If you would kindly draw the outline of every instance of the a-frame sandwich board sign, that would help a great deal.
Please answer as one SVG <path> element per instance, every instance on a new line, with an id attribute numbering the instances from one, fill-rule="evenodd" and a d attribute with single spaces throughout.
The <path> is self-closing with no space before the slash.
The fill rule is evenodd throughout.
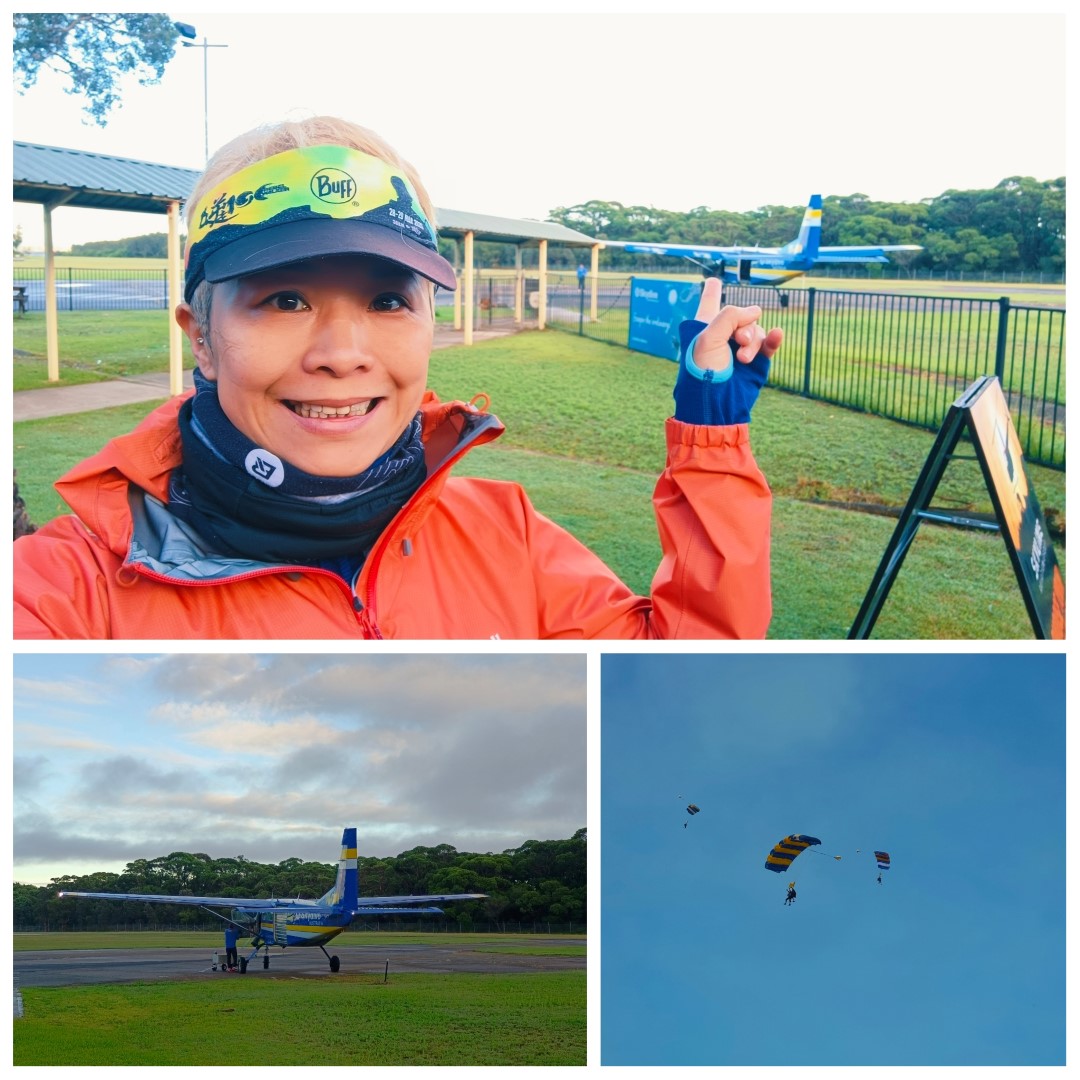
<path id="1" fill-rule="evenodd" d="M 1025 469 L 1023 454 L 998 378 L 991 376 L 980 377 L 951 405 L 848 635 L 849 639 L 868 638 L 920 524 L 925 520 L 1001 532 L 1036 638 L 1065 639 L 1065 588 L 1040 506 Z M 932 509 L 930 504 L 946 468 L 955 457 L 955 448 L 965 431 L 970 436 L 994 507 L 993 515 L 962 514 Z"/>

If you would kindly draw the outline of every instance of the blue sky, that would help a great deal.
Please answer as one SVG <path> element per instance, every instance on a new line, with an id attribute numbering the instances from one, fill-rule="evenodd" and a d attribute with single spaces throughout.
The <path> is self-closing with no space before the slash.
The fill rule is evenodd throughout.
<path id="1" fill-rule="evenodd" d="M 1065 657 L 1060 655 L 1002 654 L 607 656 L 602 660 L 602 1062 L 606 1065 L 1028 1065 L 1065 1063 Z M 764 870 L 769 848 L 790 832 L 820 837 L 823 855 L 807 851 L 792 864 L 799 897 L 791 908 L 782 905 L 787 877 Z M 893 867 L 877 885 L 873 848 L 889 851 Z M 688 820 L 686 802 L 699 804 L 702 813 Z"/>
<path id="2" fill-rule="evenodd" d="M 584 656 L 347 655 L 317 654 L 86 654 L 14 655 L 14 880 L 40 884 L 64 874 L 122 870 L 129 861 L 184 851 L 273 863 L 291 857 L 334 862 L 343 826 L 357 825 L 362 856 L 392 856 L 418 845 L 450 844 L 460 851 L 502 851 L 530 840 L 565 839 L 586 824 L 586 668 Z"/>
<path id="3" fill-rule="evenodd" d="M 612 3 L 543 4 L 538 13 L 518 13 L 500 1 L 432 14 L 431 6 L 399 0 L 389 10 L 338 3 L 316 12 L 274 12 L 261 3 L 227 13 L 169 14 L 196 27 L 198 42 L 225 47 L 177 49 L 159 85 L 141 87 L 133 74 L 124 85 L 123 105 L 102 129 L 85 119 L 82 100 L 63 93 L 64 79 L 47 72 L 12 104 L 15 139 L 202 169 L 206 126 L 211 150 L 259 123 L 326 112 L 372 127 L 417 167 L 437 207 L 516 218 L 545 218 L 553 209 L 595 199 L 685 212 L 698 206 L 742 212 L 766 205 L 803 206 L 810 194 L 868 196 L 871 200 L 917 202 L 951 189 L 988 188 L 1015 174 L 1049 181 L 1065 174 L 1065 16 L 1045 9 L 991 15 L 984 10 L 877 13 L 878 0 L 832 5 L 829 14 L 766 0 L 751 5 L 663 4 L 647 12 Z M 165 230 L 164 218 L 62 207 L 52 215 L 56 246 Z M 15 203 L 15 220 L 32 248 L 44 239 L 41 207 Z M 1038 78 L 1016 75 L 1036 56 Z M 204 73 L 210 106 L 204 117 Z"/>

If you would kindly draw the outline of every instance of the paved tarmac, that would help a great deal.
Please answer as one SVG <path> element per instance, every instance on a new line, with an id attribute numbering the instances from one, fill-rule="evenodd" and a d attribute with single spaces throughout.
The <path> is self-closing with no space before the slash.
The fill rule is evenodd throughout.
<path id="1" fill-rule="evenodd" d="M 27 951 L 13 953 L 16 990 L 37 987 L 165 981 L 223 977 L 223 971 L 212 971 L 214 949 L 173 948 L 167 949 Z M 520 937 L 509 943 L 496 937 L 445 946 L 418 945 L 327 945 L 328 952 L 341 958 L 341 973 L 383 975 L 389 962 L 389 977 L 402 972 L 446 973 L 465 972 L 504 973 L 532 973 L 586 969 L 586 956 L 525 955 L 509 951 L 523 946 Z M 263 969 L 261 957 L 248 968 L 247 977 L 308 978 L 330 976 L 329 965 L 321 949 L 311 947 L 272 950 L 269 969 Z M 563 939 L 546 935 L 529 942 L 546 948 L 586 944 L 583 938 Z"/>
<path id="2" fill-rule="evenodd" d="M 58 386 L 13 393 L 13 422 L 92 411 L 121 405 L 158 400 L 169 397 L 169 373 L 165 371 L 126 378 L 69 386 Z M 462 344 L 463 332 L 440 326 L 436 328 L 434 349 Z M 477 343 L 517 332 L 513 327 L 474 328 L 473 341 Z M 192 371 L 184 371 L 184 387 L 190 389 L 193 385 Z"/>

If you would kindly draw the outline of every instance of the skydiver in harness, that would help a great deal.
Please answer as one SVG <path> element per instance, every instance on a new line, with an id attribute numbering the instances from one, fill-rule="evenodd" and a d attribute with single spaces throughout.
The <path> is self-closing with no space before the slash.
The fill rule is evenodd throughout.
<path id="1" fill-rule="evenodd" d="M 789 882 L 786 898 L 784 902 L 785 906 L 792 904 L 796 898 L 796 891 L 794 887 L 794 881 Z"/>

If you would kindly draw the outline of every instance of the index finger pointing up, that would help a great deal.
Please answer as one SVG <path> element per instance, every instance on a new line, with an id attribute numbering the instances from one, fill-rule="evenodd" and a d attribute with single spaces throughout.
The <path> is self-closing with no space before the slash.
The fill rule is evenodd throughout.
<path id="1" fill-rule="evenodd" d="M 695 319 L 710 325 L 720 311 L 723 293 L 723 285 L 720 279 L 716 277 L 709 277 L 704 280 Z"/>

